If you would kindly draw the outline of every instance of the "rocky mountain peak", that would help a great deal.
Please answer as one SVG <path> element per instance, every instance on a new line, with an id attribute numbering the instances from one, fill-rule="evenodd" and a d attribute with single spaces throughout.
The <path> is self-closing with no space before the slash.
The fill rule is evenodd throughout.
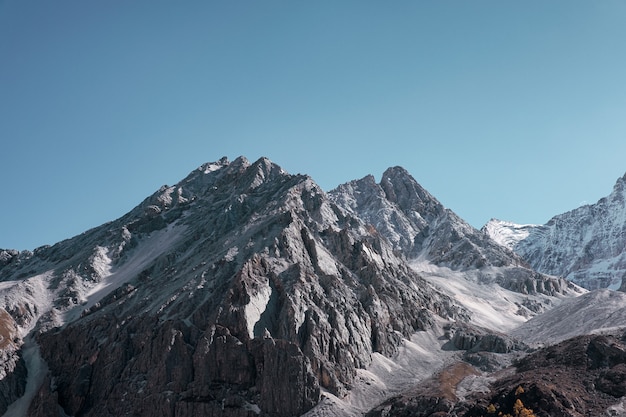
<path id="1" fill-rule="evenodd" d="M 613 192 L 611 194 L 612 199 L 617 200 L 618 200 L 623 204 L 625 200 L 626 180 L 626 173 L 624 176 L 619 178 L 613 188 Z"/>
<path id="2" fill-rule="evenodd" d="M 424 218 L 432 218 L 442 213 L 443 207 L 440 202 L 423 188 L 404 168 L 396 166 L 387 169 L 383 174 L 380 185 L 384 191 L 387 199 L 392 202 L 397 204 L 406 212 L 417 212 Z"/>
<path id="3" fill-rule="evenodd" d="M 197 171 L 207 174 L 211 172 L 215 171 L 229 165 L 230 163 L 227 157 L 225 156 L 224 156 L 216 162 L 212 162 L 206 163 L 200 166 Z"/>

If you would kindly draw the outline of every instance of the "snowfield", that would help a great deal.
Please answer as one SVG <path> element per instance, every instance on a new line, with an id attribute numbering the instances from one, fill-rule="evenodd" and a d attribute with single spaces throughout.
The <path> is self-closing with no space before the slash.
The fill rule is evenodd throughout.
<path id="1" fill-rule="evenodd" d="M 454 271 L 445 267 L 440 267 L 428 262 L 414 262 L 410 265 L 422 276 L 442 291 L 453 298 L 461 305 L 472 313 L 472 324 L 503 333 L 507 333 L 527 321 L 530 316 L 536 314 L 522 307 L 529 300 L 543 304 L 548 308 L 560 304 L 564 297 L 550 297 L 542 294 L 534 295 L 523 294 L 505 289 L 495 282 L 497 275 L 502 272 L 499 268 L 491 267 L 480 270 L 466 271 Z"/>

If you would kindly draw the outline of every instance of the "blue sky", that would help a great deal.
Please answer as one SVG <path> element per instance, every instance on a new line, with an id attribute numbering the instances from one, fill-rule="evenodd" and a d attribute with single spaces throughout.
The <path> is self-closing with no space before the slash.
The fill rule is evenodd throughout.
<path id="1" fill-rule="evenodd" d="M 237 1 L 43 1 L 0 0 L 0 177 L 3 183 L 0 210 L 0 248 L 30 249 L 65 239 L 123 215 L 162 185 L 176 183 L 201 163 L 243 155 L 252 160 L 265 155 L 292 173 L 309 173 L 325 190 L 371 173 L 378 178 L 388 166 L 402 165 L 439 200 L 477 228 L 493 217 L 523 223 L 545 223 L 550 217 L 609 194 L 616 179 L 626 173 L 626 1 L 482 1 Z"/>

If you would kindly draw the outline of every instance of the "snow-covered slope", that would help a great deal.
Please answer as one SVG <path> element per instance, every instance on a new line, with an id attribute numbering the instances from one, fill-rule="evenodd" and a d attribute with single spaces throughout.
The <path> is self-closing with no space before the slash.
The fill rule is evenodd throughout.
<path id="1" fill-rule="evenodd" d="M 553 344 L 576 336 L 611 331 L 626 327 L 626 295 L 622 292 L 601 289 L 589 292 L 579 297 L 568 299 L 555 308 L 526 322 L 514 330 L 511 334 L 528 343 L 535 344 Z"/>
<path id="2" fill-rule="evenodd" d="M 540 226 L 541 225 L 527 224 L 521 225 L 496 219 L 492 219 L 481 229 L 486 233 L 496 242 L 505 247 L 511 250 L 514 250 L 517 244 L 528 237 L 532 230 Z"/>
<path id="3" fill-rule="evenodd" d="M 618 289 L 622 284 L 623 278 L 626 274 L 626 175 L 618 179 L 611 194 L 592 205 L 586 205 L 554 217 L 548 223 L 539 226 L 529 225 L 524 226 L 495 220 L 489 222 L 484 229 L 493 239 L 512 249 L 538 271 L 548 274 L 562 276 L 588 289 L 605 288 Z"/>
<path id="4" fill-rule="evenodd" d="M 418 261 L 412 263 L 412 267 L 422 276 L 470 312 L 472 324 L 499 332 L 506 333 L 524 323 L 529 319 L 560 304 L 562 300 L 585 293 L 584 289 L 570 285 L 564 295 L 552 290 L 552 295 L 547 295 L 545 291 L 514 291 L 502 285 L 512 275 L 516 273 L 524 275 L 525 271 L 518 267 L 505 268 L 499 267 L 487 267 L 481 270 L 467 271 L 455 271 L 445 267 L 440 267 L 428 262 Z"/>

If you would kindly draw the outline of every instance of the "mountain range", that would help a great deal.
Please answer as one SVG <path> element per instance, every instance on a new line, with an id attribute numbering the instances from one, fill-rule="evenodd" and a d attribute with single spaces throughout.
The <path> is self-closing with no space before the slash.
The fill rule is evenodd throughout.
<path id="1" fill-rule="evenodd" d="M 378 184 L 372 175 L 325 192 L 308 175 L 291 175 L 264 157 L 252 163 L 242 157 L 204 164 L 174 186 L 164 186 L 120 218 L 56 244 L 29 251 L 0 250 L 0 414 L 7 416 L 250 416 L 465 415 L 512 414 L 533 405 L 536 415 L 567 415 L 573 403 L 580 414 L 620 410 L 621 376 L 626 382 L 626 355 L 621 355 L 621 312 L 626 306 L 626 294 L 610 291 L 590 292 L 571 282 L 577 275 L 549 269 L 547 260 L 535 261 L 541 249 L 522 251 L 525 240 L 541 231 L 566 229 L 558 222 L 524 228 L 493 220 L 482 230 L 475 229 L 429 194 L 403 167 L 387 168 Z M 599 253 L 615 258 L 612 271 L 617 270 L 620 234 L 615 231 L 623 208 L 623 185 L 617 186 L 601 207 L 587 206 L 590 225 L 585 237 L 599 230 L 616 239 L 608 250 L 591 236 L 585 246 L 590 266 Z M 538 373 L 551 367 L 586 376 L 596 383 L 578 404 L 573 400 L 580 378 L 548 392 Z M 549 350 L 560 343 L 580 353 L 591 365 L 550 362 Z M 590 285 L 595 276 L 587 275 L 586 288 L 606 287 L 605 283 Z M 561 257 L 579 252 L 568 247 Z M 572 214 L 567 224 L 579 224 Z"/>

